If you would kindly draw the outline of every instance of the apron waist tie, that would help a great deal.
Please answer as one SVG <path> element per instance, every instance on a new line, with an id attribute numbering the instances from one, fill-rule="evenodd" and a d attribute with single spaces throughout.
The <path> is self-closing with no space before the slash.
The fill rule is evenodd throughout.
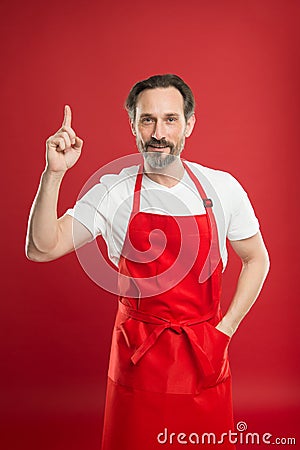
<path id="1" fill-rule="evenodd" d="M 209 376 L 213 374 L 214 370 L 210 361 L 206 353 L 200 344 L 199 345 L 197 334 L 190 328 L 193 326 L 204 322 L 212 318 L 215 315 L 211 313 L 194 322 L 173 322 L 167 319 L 134 309 L 120 302 L 119 303 L 119 310 L 130 318 L 148 323 L 157 325 L 150 335 L 146 339 L 135 351 L 131 357 L 132 364 L 137 364 L 145 354 L 156 342 L 159 337 L 165 330 L 170 329 L 179 334 L 184 332 L 188 339 L 195 356 L 195 360 L 199 363 L 200 369 L 203 372 L 204 376 Z M 124 327 L 120 323 L 120 327 L 128 341 Z"/>

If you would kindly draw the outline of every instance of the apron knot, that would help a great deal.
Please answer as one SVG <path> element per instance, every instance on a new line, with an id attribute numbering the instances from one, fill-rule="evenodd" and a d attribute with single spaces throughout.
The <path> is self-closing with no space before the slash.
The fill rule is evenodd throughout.
<path id="1" fill-rule="evenodd" d="M 183 328 L 182 330 L 182 326 L 178 323 L 173 323 L 172 321 L 169 325 L 169 328 L 177 334 L 182 334 Z"/>
<path id="2" fill-rule="evenodd" d="M 213 317 L 214 313 L 212 312 L 198 320 L 194 322 L 187 321 L 181 322 L 171 321 L 165 318 L 156 316 L 139 310 L 135 310 L 119 301 L 119 308 L 121 312 L 127 316 L 127 318 L 132 318 L 147 323 L 151 323 L 156 325 L 152 332 L 146 338 L 140 346 L 136 349 L 131 357 L 132 364 L 136 365 L 140 360 L 157 342 L 161 334 L 167 330 L 171 330 L 178 334 L 184 334 L 190 343 L 192 351 L 195 357 L 195 360 L 199 366 L 200 369 L 206 377 L 214 373 L 214 369 L 208 356 L 200 343 L 199 343 L 198 338 L 195 332 L 192 328 L 199 323 L 203 323 Z M 124 334 L 126 339 L 130 342 L 125 332 L 124 328 L 121 323 L 120 326 Z"/>

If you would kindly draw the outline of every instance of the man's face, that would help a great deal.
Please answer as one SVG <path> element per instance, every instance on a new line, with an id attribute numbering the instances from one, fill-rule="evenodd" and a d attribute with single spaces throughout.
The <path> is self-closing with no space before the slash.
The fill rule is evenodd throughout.
<path id="1" fill-rule="evenodd" d="M 139 94 L 136 107 L 136 117 L 134 123 L 131 123 L 133 133 L 136 137 L 137 147 L 151 167 L 155 169 L 165 167 L 172 163 L 180 154 L 184 148 L 185 140 L 191 133 L 194 125 L 195 119 L 194 114 L 186 123 L 184 115 L 184 102 L 181 93 L 174 87 L 163 88 L 147 89 Z"/>

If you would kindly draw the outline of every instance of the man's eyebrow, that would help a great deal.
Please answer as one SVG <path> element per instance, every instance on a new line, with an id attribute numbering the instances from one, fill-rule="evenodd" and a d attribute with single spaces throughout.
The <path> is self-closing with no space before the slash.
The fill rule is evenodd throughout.
<path id="1" fill-rule="evenodd" d="M 180 114 L 173 112 L 168 113 L 164 114 L 165 117 L 180 117 Z M 149 113 L 142 113 L 140 116 L 140 118 L 149 117 L 153 117 L 153 114 Z"/>
<path id="2" fill-rule="evenodd" d="M 140 115 L 141 118 L 146 117 L 152 117 L 152 114 L 150 113 L 144 113 Z"/>

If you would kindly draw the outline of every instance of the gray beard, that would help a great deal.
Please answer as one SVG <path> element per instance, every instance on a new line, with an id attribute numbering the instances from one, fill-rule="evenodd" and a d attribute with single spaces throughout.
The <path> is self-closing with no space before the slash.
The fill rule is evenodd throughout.
<path id="1" fill-rule="evenodd" d="M 164 168 L 170 165 L 177 158 L 179 158 L 176 156 L 171 154 L 163 155 L 157 152 L 143 152 L 143 156 L 145 160 L 149 164 L 151 168 L 155 169 L 159 169 Z"/>
<path id="2" fill-rule="evenodd" d="M 171 153 L 166 155 L 158 152 L 146 152 L 146 146 L 143 145 L 143 143 L 136 140 L 137 147 L 142 154 L 145 160 L 150 166 L 151 168 L 155 169 L 159 169 L 164 168 L 168 166 L 175 161 L 175 159 L 179 157 L 184 147 L 184 143 L 185 141 L 184 136 L 180 143 L 177 147 L 171 147 Z M 175 152 L 178 155 L 174 155 Z"/>

